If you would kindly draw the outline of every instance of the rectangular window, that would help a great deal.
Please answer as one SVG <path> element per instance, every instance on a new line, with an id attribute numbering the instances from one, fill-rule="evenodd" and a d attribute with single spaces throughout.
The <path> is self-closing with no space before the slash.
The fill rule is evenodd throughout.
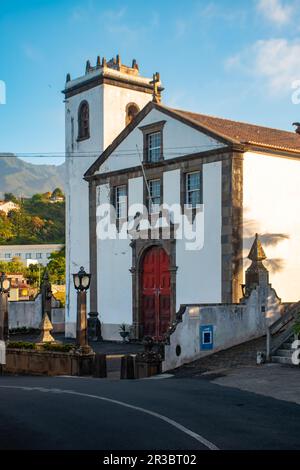
<path id="1" fill-rule="evenodd" d="M 150 180 L 148 183 L 149 188 L 148 203 L 148 207 L 149 213 L 158 213 L 160 209 L 161 201 L 161 184 L 160 180 Z"/>
<path id="2" fill-rule="evenodd" d="M 25 258 L 28 259 L 32 259 L 32 254 L 30 253 L 26 253 L 26 254 Z"/>
<path id="3" fill-rule="evenodd" d="M 127 217 L 127 187 L 124 185 L 115 188 L 115 205 L 116 215 L 117 219 L 126 219 Z"/>
<path id="4" fill-rule="evenodd" d="M 147 135 L 147 161 L 150 162 L 158 162 L 161 158 L 161 140 L 162 142 L 161 135 L 161 131 L 157 132 L 151 133 Z"/>
<path id="5" fill-rule="evenodd" d="M 15 253 L 15 255 L 13 256 L 20 258 L 21 258 L 21 253 Z"/>
<path id="6" fill-rule="evenodd" d="M 36 259 L 42 259 L 42 253 L 36 253 Z"/>
<path id="7" fill-rule="evenodd" d="M 5 253 L 5 257 L 6 259 L 10 259 L 11 257 L 11 253 Z"/>
<path id="8" fill-rule="evenodd" d="M 199 172 L 192 172 L 194 173 L 190 173 L 186 174 L 186 205 L 190 208 L 196 208 L 196 204 L 201 204 L 201 173 Z"/>

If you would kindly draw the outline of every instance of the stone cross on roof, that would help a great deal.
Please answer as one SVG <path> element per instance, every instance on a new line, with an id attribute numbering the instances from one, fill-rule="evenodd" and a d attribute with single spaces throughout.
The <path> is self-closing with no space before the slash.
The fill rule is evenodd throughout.
<path id="1" fill-rule="evenodd" d="M 153 101 L 157 103 L 161 102 L 160 101 L 159 88 L 160 79 L 160 75 L 157 71 L 154 75 L 153 73 L 153 80 L 149 82 L 152 86 L 153 84 Z"/>
<path id="2" fill-rule="evenodd" d="M 256 233 L 254 241 L 249 254 L 248 257 L 251 261 L 262 261 L 266 259 L 267 257 L 262 246 L 261 242 L 258 237 L 258 234 Z"/>

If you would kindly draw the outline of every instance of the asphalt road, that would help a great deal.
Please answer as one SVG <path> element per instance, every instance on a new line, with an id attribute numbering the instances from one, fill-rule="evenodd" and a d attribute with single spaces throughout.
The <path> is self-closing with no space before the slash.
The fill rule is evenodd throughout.
<path id="1" fill-rule="evenodd" d="M 214 384 L 205 379 L 172 378 L 161 380 L 150 379 L 135 381 L 119 381 L 86 378 L 10 377 L 0 377 L 0 449 L 69 450 L 155 450 L 235 449 L 283 449 L 287 450 L 300 449 L 300 406 L 295 404 L 274 399 Z"/>

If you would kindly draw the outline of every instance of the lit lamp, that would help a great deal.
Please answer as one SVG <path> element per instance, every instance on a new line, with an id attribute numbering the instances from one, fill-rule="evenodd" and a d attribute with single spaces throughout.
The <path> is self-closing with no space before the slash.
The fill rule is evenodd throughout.
<path id="1" fill-rule="evenodd" d="M 4 341 L 8 340 L 9 333 L 8 312 L 8 298 L 11 285 L 11 281 L 3 271 L 0 276 L 0 340 Z"/>
<path id="2" fill-rule="evenodd" d="M 86 293 L 89 288 L 91 275 L 86 273 L 82 266 L 77 274 L 73 274 L 73 278 L 74 286 L 77 291 L 77 314 L 76 337 L 76 343 L 79 350 L 84 354 L 88 354 L 92 351 L 88 344 L 87 324 L 86 303 Z"/>
<path id="3" fill-rule="evenodd" d="M 74 274 L 73 273 L 73 278 L 74 286 L 77 291 L 85 291 L 89 289 L 90 283 L 91 275 L 86 273 L 83 267 L 81 267 L 78 273 Z"/>

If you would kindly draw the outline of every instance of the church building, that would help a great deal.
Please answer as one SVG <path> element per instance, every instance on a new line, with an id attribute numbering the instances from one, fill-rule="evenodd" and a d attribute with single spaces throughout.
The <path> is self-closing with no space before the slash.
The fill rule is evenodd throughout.
<path id="1" fill-rule="evenodd" d="M 161 103 L 162 89 L 158 73 L 152 79 L 141 77 L 136 61 L 130 67 L 124 66 L 118 57 L 107 62 L 98 58 L 95 67 L 87 63 L 85 76 L 72 80 L 68 74 L 65 90 L 66 106 L 67 215 L 67 297 L 66 336 L 75 336 L 76 300 L 71 277 L 82 266 L 92 274 L 88 311 L 99 314 L 103 339 L 119 339 L 119 324 L 124 323 L 131 327 L 132 338 L 140 339 L 146 334 L 162 340 L 182 305 L 236 303 L 243 297 L 243 285 L 248 253 L 257 232 L 268 251 L 268 266 L 273 286 L 284 301 L 298 301 L 298 279 L 300 275 L 300 222 L 297 217 L 300 207 L 300 131 L 288 132 L 172 108 Z"/>

